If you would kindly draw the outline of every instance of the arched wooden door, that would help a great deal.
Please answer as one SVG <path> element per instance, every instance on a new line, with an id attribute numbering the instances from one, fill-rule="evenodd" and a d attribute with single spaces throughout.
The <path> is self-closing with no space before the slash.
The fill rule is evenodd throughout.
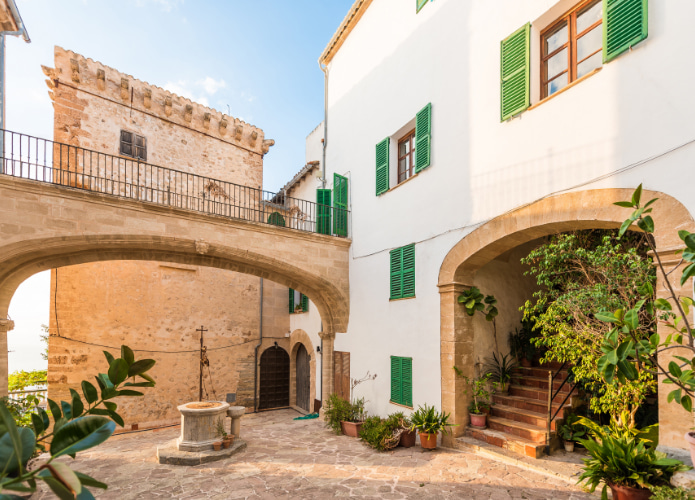
<path id="1" fill-rule="evenodd" d="M 289 407 L 290 383 L 290 359 L 289 355 L 285 350 L 278 346 L 274 346 L 265 350 L 261 356 L 260 363 L 259 410 L 285 407 Z"/>
<path id="2" fill-rule="evenodd" d="M 308 412 L 310 411 L 310 357 L 306 349 L 303 344 L 299 344 L 296 355 L 296 405 Z"/>

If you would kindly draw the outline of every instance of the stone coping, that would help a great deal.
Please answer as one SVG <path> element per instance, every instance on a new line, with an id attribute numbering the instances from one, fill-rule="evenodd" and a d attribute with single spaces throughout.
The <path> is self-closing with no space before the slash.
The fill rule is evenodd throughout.
<path id="1" fill-rule="evenodd" d="M 200 416 L 210 414 L 226 413 L 226 412 L 229 407 L 229 403 L 217 402 L 190 402 L 182 405 L 177 406 L 177 408 L 182 414 L 189 415 L 198 415 Z M 193 408 L 189 405 L 202 404 L 207 404 L 214 404 L 214 406 L 210 406 L 201 408 Z"/>
<path id="2" fill-rule="evenodd" d="M 228 449 L 223 449 L 216 451 L 212 449 L 196 452 L 180 451 L 177 446 L 176 440 L 170 441 L 164 445 L 157 447 L 157 457 L 160 464 L 188 466 L 198 465 L 202 464 L 226 459 L 234 455 L 243 451 L 247 448 L 247 442 L 236 438 L 234 442 Z"/>

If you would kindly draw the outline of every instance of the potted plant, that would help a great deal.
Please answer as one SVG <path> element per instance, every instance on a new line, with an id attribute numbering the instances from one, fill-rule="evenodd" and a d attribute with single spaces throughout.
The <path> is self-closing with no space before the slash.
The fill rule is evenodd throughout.
<path id="1" fill-rule="evenodd" d="M 497 353 L 493 353 L 493 357 L 487 359 L 487 363 L 485 366 L 487 370 L 486 374 L 491 376 L 493 381 L 497 382 L 499 388 L 499 392 L 503 394 L 507 394 L 509 389 L 509 384 L 511 380 L 513 372 L 517 365 L 512 356 L 508 354 L 498 356 Z"/>
<path id="2" fill-rule="evenodd" d="M 521 366 L 526 367 L 531 367 L 533 359 L 536 353 L 536 348 L 532 341 L 532 339 L 538 335 L 536 335 L 533 322 L 529 320 L 522 321 L 522 326 L 521 330 L 515 328 L 515 333 L 509 333 L 509 341 L 511 353 L 518 361 Z"/>
<path id="3" fill-rule="evenodd" d="M 369 446 L 380 451 L 385 451 L 393 449 L 401 443 L 401 439 L 404 433 L 409 432 L 404 426 L 407 421 L 410 426 L 409 420 L 401 412 L 390 415 L 384 419 L 377 416 L 368 417 L 363 423 L 359 432 L 359 437 Z M 414 444 L 414 431 L 413 433 L 413 446 Z"/>
<path id="4" fill-rule="evenodd" d="M 224 423 L 222 418 L 218 418 L 216 425 L 216 435 L 221 438 L 222 445 L 226 450 L 230 447 L 234 439 L 234 436 L 227 433 L 224 427 Z"/>
<path id="5" fill-rule="evenodd" d="M 602 497 L 607 499 L 607 489 L 611 488 L 614 500 L 636 500 L 647 499 L 652 496 L 651 487 L 668 485 L 672 476 L 677 472 L 691 469 L 678 460 L 669 458 L 663 453 L 656 451 L 654 441 L 646 437 L 648 432 L 629 428 L 623 425 L 601 426 L 581 416 L 579 423 L 585 426 L 594 438 L 578 440 L 588 450 L 589 458 L 584 459 L 584 468 L 578 482 L 584 481 L 592 493 L 600 483 L 604 483 Z M 658 424 L 649 427 L 656 429 Z"/>
<path id="6" fill-rule="evenodd" d="M 490 393 L 487 388 L 492 375 L 487 373 L 480 377 L 471 380 L 462 374 L 461 370 L 454 366 L 456 373 L 466 381 L 466 388 L 465 393 L 471 395 L 472 400 L 468 408 L 471 420 L 471 426 L 482 429 L 486 428 L 486 424 L 487 414 L 485 410 L 489 412 L 490 404 Z M 493 382 L 493 387 L 497 385 L 496 382 Z"/>
<path id="7" fill-rule="evenodd" d="M 405 416 L 401 413 L 394 414 L 399 416 L 399 424 L 402 430 L 399 443 L 401 447 L 409 448 L 415 445 L 416 436 L 416 432 L 413 430 L 411 430 L 412 424 L 411 420 Z"/>
<path id="8" fill-rule="evenodd" d="M 565 419 L 564 423 L 559 427 L 558 432 L 559 436 L 563 439 L 564 447 L 567 452 L 573 452 L 576 439 L 583 438 L 586 433 L 584 427 L 579 422 L 579 417 L 574 414 L 570 414 Z"/>
<path id="9" fill-rule="evenodd" d="M 415 430 L 419 431 L 421 446 L 426 449 L 435 449 L 437 445 L 437 436 L 440 431 L 444 434 L 450 432 L 449 426 L 455 425 L 448 422 L 450 415 L 443 412 L 438 412 L 434 406 L 429 407 L 426 403 L 424 406 L 420 406 L 417 411 L 412 414 L 411 419 L 411 431 Z"/>
<path id="10" fill-rule="evenodd" d="M 358 399 L 351 403 L 336 394 L 332 394 L 329 398 L 324 411 L 324 418 L 328 427 L 332 428 L 336 434 L 344 434 L 351 437 L 357 437 L 365 417 L 364 406 L 364 399 Z"/>

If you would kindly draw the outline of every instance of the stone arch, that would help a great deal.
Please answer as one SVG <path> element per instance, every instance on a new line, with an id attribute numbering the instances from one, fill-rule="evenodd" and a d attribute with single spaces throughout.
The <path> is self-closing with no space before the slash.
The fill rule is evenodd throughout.
<path id="1" fill-rule="evenodd" d="M 316 356 L 315 349 L 308 334 L 303 329 L 297 329 L 292 332 L 290 336 L 290 406 L 297 406 L 296 381 L 296 358 L 299 345 L 303 345 L 310 357 L 310 403 L 316 399 Z"/>
<path id="2" fill-rule="evenodd" d="M 617 201 L 630 200 L 634 189 L 615 188 L 580 191 L 553 196 L 520 208 L 491 220 L 462 238 L 447 254 L 440 269 L 438 284 L 440 295 L 440 328 L 442 399 L 442 410 L 451 413 L 455 424 L 453 437 L 463 434 L 467 424 L 467 403 L 462 380 L 456 377 L 452 366 L 464 367 L 473 376 L 473 322 L 457 303 L 458 294 L 472 285 L 476 271 L 502 254 L 520 245 L 542 237 L 561 232 L 583 229 L 618 228 L 629 215 L 629 210 L 612 204 Z M 653 215 L 656 228 L 654 235 L 659 254 L 667 257 L 683 245 L 676 233 L 681 229 L 695 231 L 695 222 L 691 214 L 678 200 L 664 193 L 644 190 L 642 200 L 658 198 Z M 665 404 L 665 391 L 660 391 L 660 421 L 668 422 L 689 421 L 676 406 Z M 662 425 L 661 436 L 681 436 L 688 429 L 671 431 Z M 692 290 L 687 283 L 683 288 L 690 295 Z M 664 289 L 663 283 L 657 283 L 658 293 Z"/>

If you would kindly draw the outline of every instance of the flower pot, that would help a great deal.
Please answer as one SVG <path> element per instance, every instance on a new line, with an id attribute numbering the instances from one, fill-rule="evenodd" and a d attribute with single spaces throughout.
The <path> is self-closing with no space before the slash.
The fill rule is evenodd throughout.
<path id="1" fill-rule="evenodd" d="M 524 357 L 519 360 L 519 361 L 522 367 L 530 367 L 532 366 L 532 362 Z"/>
<path id="2" fill-rule="evenodd" d="M 419 432 L 421 447 L 425 449 L 435 449 L 437 446 L 437 437 L 438 433 L 427 433 Z"/>
<path id="3" fill-rule="evenodd" d="M 410 431 L 406 430 L 401 433 L 399 445 L 403 447 L 408 448 L 414 446 L 416 441 L 416 431 Z"/>
<path id="4" fill-rule="evenodd" d="M 652 493 L 649 489 L 628 487 L 629 486 L 621 486 L 608 483 L 613 495 L 613 500 L 646 500 L 652 497 Z"/>
<path id="5" fill-rule="evenodd" d="M 570 441 L 564 440 L 564 445 L 565 451 L 569 452 L 573 452 L 574 450 L 574 445 L 575 445 L 574 441 Z"/>
<path id="6" fill-rule="evenodd" d="M 507 382 L 505 383 L 501 383 L 498 390 L 499 394 L 506 395 L 509 393 L 509 383 Z"/>
<path id="7" fill-rule="evenodd" d="M 471 425 L 473 427 L 475 427 L 481 429 L 485 429 L 486 427 L 486 421 L 487 415 L 483 414 L 478 414 L 470 413 Z"/>
<path id="8" fill-rule="evenodd" d="M 223 440 L 223 447 L 226 449 L 230 448 L 234 440 L 234 438 L 233 436 L 229 436 Z"/>
<path id="9" fill-rule="evenodd" d="M 693 464 L 695 464 L 695 432 L 689 432 L 684 435 L 686 441 L 689 445 L 691 458 L 693 460 Z"/>
<path id="10" fill-rule="evenodd" d="M 213 443 L 213 447 L 214 451 L 220 451 L 220 450 L 222 446 L 222 442 L 218 441 Z"/>
<path id="11" fill-rule="evenodd" d="M 358 437 L 363 422 L 351 422 L 341 421 L 341 429 L 343 434 L 350 437 Z"/>

